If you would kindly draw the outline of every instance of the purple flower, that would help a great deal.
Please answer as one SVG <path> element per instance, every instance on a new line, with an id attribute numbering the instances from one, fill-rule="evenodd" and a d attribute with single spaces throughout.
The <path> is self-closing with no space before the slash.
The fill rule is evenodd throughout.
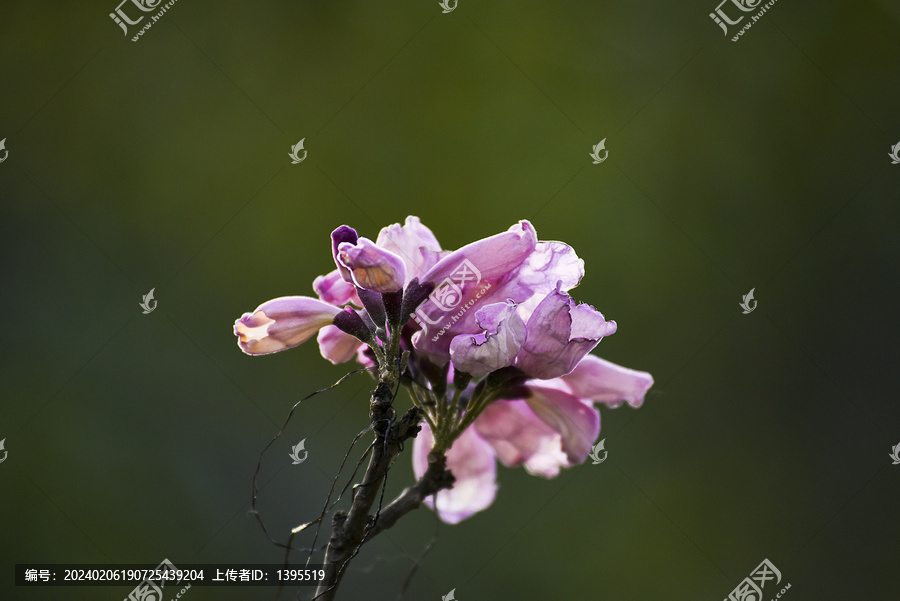
<path id="1" fill-rule="evenodd" d="M 417 351 L 439 366 L 450 360 L 450 344 L 455 337 L 464 334 L 477 334 L 481 332 L 476 320 L 474 306 L 510 300 L 521 305 L 536 295 L 544 295 L 556 289 L 566 290 L 577 285 L 583 274 L 583 262 L 568 245 L 558 242 L 538 242 L 534 228 L 528 221 L 522 221 L 505 232 L 474 242 L 445 256 L 419 279 L 433 283 L 436 287 L 429 299 L 416 310 L 414 318 L 422 330 L 413 337 L 413 345 Z"/>
<path id="2" fill-rule="evenodd" d="M 357 287 L 381 293 L 390 292 L 395 292 L 402 289 L 406 281 L 406 268 L 404 262 L 397 254 L 380 247 L 370 240 L 362 237 L 354 244 L 343 242 L 338 245 L 338 261 L 349 270 L 353 281 Z"/>
<path id="3" fill-rule="evenodd" d="M 589 350 L 592 333 L 581 327 L 582 323 L 594 323 L 585 307 L 564 307 L 575 319 L 571 333 L 573 338 L 560 348 L 541 335 L 528 344 L 518 324 L 534 312 L 541 299 L 553 292 L 558 294 L 578 284 L 583 274 L 583 262 L 568 245 L 560 242 L 538 241 L 531 223 L 524 221 L 499 234 L 471 243 L 454 252 L 443 251 L 433 233 L 414 216 L 409 216 L 403 226 L 394 224 L 382 229 L 376 242 L 358 235 L 355 229 L 345 225 L 336 228 L 331 235 L 333 253 L 337 269 L 316 278 L 313 287 L 320 300 L 336 307 L 364 307 L 356 287 L 376 293 L 392 293 L 402 289 L 413 277 L 436 286 L 434 292 L 414 311 L 412 349 L 437 365 L 447 364 L 451 356 L 451 343 L 460 336 L 454 347 L 459 368 L 478 376 L 512 364 L 509 355 L 517 346 L 521 347 L 516 364 L 531 365 L 536 377 L 554 377 Z M 341 362 L 359 355 L 364 346 L 360 341 L 352 354 L 353 337 L 328 327 L 318 338 L 321 354 L 331 362 Z M 477 316 L 487 305 L 508 303 L 518 304 L 516 310 L 506 309 L 507 316 L 492 326 L 487 321 L 479 322 Z M 563 310 L 560 300 L 552 307 L 542 307 L 535 322 L 540 318 L 546 321 Z M 553 357 L 552 366 L 540 366 L 540 353 Z M 575 339 L 582 334 L 586 334 L 585 340 Z M 484 320 L 493 319 L 484 313 Z"/>
<path id="4" fill-rule="evenodd" d="M 600 432 L 600 414 L 595 404 L 640 406 L 653 382 L 651 374 L 628 369 L 589 354 L 604 337 L 615 333 L 618 326 L 590 305 L 576 303 L 566 292 L 579 284 L 585 267 L 573 249 L 562 242 L 539 241 L 532 225 L 525 220 L 503 232 L 450 251 L 442 250 L 434 234 L 414 216 L 382 229 L 375 243 L 345 225 L 332 232 L 332 252 L 338 269 L 317 278 L 312 286 L 319 298 L 287 297 L 271 300 L 235 322 L 240 347 L 248 354 L 272 353 L 299 345 L 316 334 L 322 356 L 334 364 L 354 359 L 378 370 L 382 383 L 392 369 L 397 380 L 400 353 L 407 358 L 401 380 L 427 419 L 413 445 L 413 467 L 418 478 L 427 470 L 430 449 L 446 450 L 447 464 L 455 479 L 454 488 L 440 491 L 425 502 L 445 521 L 454 524 L 491 505 L 496 494 L 496 460 L 509 467 L 522 466 L 530 473 L 552 479 L 564 468 L 584 462 Z"/>
<path id="5" fill-rule="evenodd" d="M 313 298 L 301 296 L 280 297 L 263 303 L 253 313 L 246 313 L 239 319 L 235 321 L 234 332 L 239 338 L 239 346 L 246 354 L 259 355 L 277 352 L 298 346 L 317 333 L 319 329 L 331 323 L 335 315 L 340 311 L 337 307 Z"/>
<path id="6" fill-rule="evenodd" d="M 330 324 L 340 308 L 350 306 L 363 307 L 356 286 L 378 293 L 398 291 L 411 279 L 438 262 L 442 252 L 433 234 L 413 216 L 409 216 L 404 226 L 395 224 L 382 229 L 376 243 L 360 237 L 353 228 L 342 224 L 331 233 L 332 251 L 337 269 L 315 279 L 312 286 L 320 301 L 306 297 L 287 297 L 266 302 L 251 314 L 245 314 L 235 325 L 235 334 L 239 336 L 239 345 L 247 354 L 266 354 L 297 346 L 308 339 L 321 328 L 318 338 L 321 355 L 333 363 L 343 362 L 355 357 L 367 367 L 373 364 L 362 352 L 367 345 Z"/>
<path id="7" fill-rule="evenodd" d="M 557 288 L 538 301 L 531 313 L 526 326 L 520 314 L 528 310 L 509 299 L 504 303 L 491 303 L 475 311 L 476 331 L 470 334 L 459 334 L 451 340 L 449 352 L 454 368 L 477 378 L 513 364 L 532 378 L 547 379 L 559 377 L 572 371 L 579 363 L 603 338 L 615 332 L 617 327 L 615 322 L 605 320 L 602 314 L 589 305 L 575 303 L 568 295 Z"/>
<path id="8" fill-rule="evenodd" d="M 640 406 L 647 391 L 654 382 L 649 373 L 631 370 L 588 355 L 574 371 L 566 376 L 549 380 L 529 380 L 523 388 L 521 398 L 492 401 L 452 445 L 447 453 L 448 467 L 460 482 L 460 473 L 466 485 L 465 492 L 440 500 L 446 491 L 439 492 L 436 510 L 442 521 L 456 523 L 486 508 L 497 492 L 491 465 L 496 459 L 509 467 L 523 466 L 529 473 L 549 478 L 555 477 L 562 468 L 584 463 L 600 431 L 600 415 L 592 402 L 599 401 L 614 407 L 625 400 L 634 407 Z M 430 431 L 427 436 L 420 435 L 414 440 L 413 457 L 414 470 L 419 476 L 427 466 L 427 456 L 434 443 Z M 455 446 L 464 439 L 463 447 L 458 453 Z M 433 499 L 428 506 L 435 509 Z"/>

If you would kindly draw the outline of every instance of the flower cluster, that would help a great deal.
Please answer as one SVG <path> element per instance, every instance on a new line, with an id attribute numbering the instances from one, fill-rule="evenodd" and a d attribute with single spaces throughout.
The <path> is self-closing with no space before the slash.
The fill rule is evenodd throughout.
<path id="1" fill-rule="evenodd" d="M 297 296 L 272 299 L 236 321 L 234 330 L 242 350 L 251 355 L 269 354 L 297 346 L 317 334 L 321 354 L 334 364 L 354 359 L 386 376 L 393 372 L 425 414 L 425 422 L 413 445 L 413 467 L 418 478 L 426 472 L 431 451 L 444 453 L 456 484 L 425 501 L 445 522 L 456 523 L 491 505 L 496 494 L 496 460 L 507 466 L 524 466 L 530 473 L 554 478 L 561 468 L 583 463 L 600 431 L 600 416 L 595 404 L 640 406 L 654 379 L 647 373 L 624 368 L 589 354 L 603 338 L 614 333 L 618 326 L 588 304 L 578 304 L 567 294 L 583 278 L 583 261 L 563 242 L 539 241 L 532 225 L 524 220 L 506 231 L 451 251 L 442 250 L 432 232 L 411 215 L 402 226 L 395 224 L 382 229 L 374 243 L 346 225 L 332 232 L 332 248 L 336 269 L 313 282 L 317 298 Z"/>

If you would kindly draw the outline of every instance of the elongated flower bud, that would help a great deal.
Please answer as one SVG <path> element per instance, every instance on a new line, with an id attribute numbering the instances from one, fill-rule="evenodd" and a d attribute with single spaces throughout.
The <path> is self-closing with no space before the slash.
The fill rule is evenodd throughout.
<path id="1" fill-rule="evenodd" d="M 346 225 L 342 225 L 334 230 L 331 235 L 333 256 L 338 269 L 343 279 L 348 282 L 353 282 L 350 271 L 346 266 L 342 264 L 338 257 L 338 246 L 343 243 L 356 244 L 359 237 L 356 231 L 352 228 Z"/>
<path id="2" fill-rule="evenodd" d="M 239 338 L 238 343 L 243 352 L 252 355 L 259 355 L 277 352 L 298 346 L 313 336 L 323 327 L 332 323 L 334 316 L 340 312 L 339 308 L 314 298 L 302 296 L 279 297 L 264 303 L 251 313 L 246 313 L 235 322 L 234 332 Z"/>
<path id="3" fill-rule="evenodd" d="M 358 287 L 380 293 L 395 292 L 402 289 L 405 283 L 406 269 L 403 260 L 396 254 L 380 247 L 367 238 L 361 238 L 354 244 L 343 242 L 338 245 L 338 260 L 345 268 L 349 269 L 353 281 Z"/>

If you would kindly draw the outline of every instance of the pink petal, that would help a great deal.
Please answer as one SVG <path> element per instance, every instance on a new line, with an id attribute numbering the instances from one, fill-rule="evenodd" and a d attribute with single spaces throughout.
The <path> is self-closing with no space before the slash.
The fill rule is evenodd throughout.
<path id="1" fill-rule="evenodd" d="M 589 354 L 585 356 L 572 372 L 562 378 L 579 397 L 596 402 L 601 402 L 613 407 L 620 405 L 623 401 L 635 408 L 641 407 L 647 392 L 654 382 L 651 374 L 626 368 Z"/>
<path id="2" fill-rule="evenodd" d="M 370 368 L 374 368 L 376 365 L 375 361 L 366 353 L 368 346 L 362 343 L 358 348 L 356 355 L 356 359 L 358 363 L 365 367 Z"/>
<path id="3" fill-rule="evenodd" d="M 507 231 L 472 243 L 444 257 L 419 280 L 434 283 L 436 289 L 415 312 L 415 320 L 423 330 L 417 333 L 413 340 L 415 348 L 440 365 L 449 361 L 449 348 L 451 340 L 459 334 L 478 333 L 479 329 L 476 323 L 474 306 L 508 298 L 493 295 L 497 287 L 513 278 L 516 271 L 533 251 L 537 242 L 534 230 L 530 223 L 524 221 Z M 527 299 L 531 293 L 526 290 L 517 296 L 509 295 L 516 302 Z"/>
<path id="4" fill-rule="evenodd" d="M 339 271 L 336 269 L 323 276 L 318 276 L 313 283 L 313 289 L 322 301 L 341 307 L 351 303 L 361 308 L 362 304 L 358 297 L 355 286 L 351 283 L 344 280 Z"/>
<path id="5" fill-rule="evenodd" d="M 448 467 L 456 479 L 453 488 L 439 491 L 436 495 L 427 498 L 424 503 L 437 513 L 441 520 L 450 524 L 455 524 L 490 506 L 496 495 L 496 463 L 491 446 L 477 435 L 474 428 L 470 427 L 464 431 L 447 452 Z M 423 423 L 422 430 L 413 441 L 413 467 L 416 478 L 420 478 L 427 470 L 429 453 L 433 445 L 432 433 L 427 425 Z"/>
<path id="6" fill-rule="evenodd" d="M 530 316 L 526 328 L 526 339 L 517 359 L 517 366 L 534 378 L 547 379 L 558 377 L 572 371 L 581 359 L 595 347 L 603 337 L 610 335 L 616 331 L 616 323 L 612 321 L 607 322 L 602 314 L 587 304 L 576 305 L 567 293 L 558 288 L 545 297 Z"/>
<path id="7" fill-rule="evenodd" d="M 524 399 L 536 416 L 561 436 L 561 447 L 567 457 L 569 465 L 580 464 L 586 459 L 600 431 L 600 414 L 590 403 L 584 401 L 563 389 L 551 385 L 547 386 L 544 382 L 531 381 L 527 384 L 532 395 Z"/>
<path id="8" fill-rule="evenodd" d="M 454 367 L 475 377 L 479 377 L 496 370 L 512 365 L 525 339 L 525 324 L 516 312 L 516 303 L 509 301 L 503 303 L 494 303 L 486 305 L 475 313 L 478 326 L 485 331 L 477 335 L 463 334 L 455 337 L 451 342 L 449 351 Z"/>
<path id="9" fill-rule="evenodd" d="M 584 261 L 578 257 L 573 248 L 563 242 L 547 241 L 539 241 L 532 252 L 517 270 L 515 278 L 508 284 L 497 289 L 496 294 L 515 296 L 514 290 L 526 287 L 534 295 L 544 295 L 556 290 L 558 283 L 562 291 L 567 291 L 579 284 L 584 274 Z"/>
<path id="10" fill-rule="evenodd" d="M 383 228 L 376 240 L 377 245 L 400 256 L 406 267 L 406 284 L 414 277 L 420 277 L 439 261 L 441 250 L 440 245 L 431 230 L 422 224 L 417 216 L 408 216 L 404 225 L 394 224 Z"/>
<path id="11" fill-rule="evenodd" d="M 538 417 L 524 400 L 499 400 L 490 404 L 475 421 L 474 425 L 479 435 L 490 443 L 502 463 L 510 468 L 524 464 L 528 472 L 550 478 L 559 474 L 560 467 L 569 465 L 566 454 L 562 450 L 561 436 Z"/>
<path id="12" fill-rule="evenodd" d="M 246 313 L 235 322 L 234 332 L 239 338 L 238 344 L 245 353 L 253 355 L 269 354 L 297 346 L 310 338 L 323 327 L 330 324 L 340 309 L 330 304 L 305 296 L 279 297 L 264 303 L 251 313 Z"/>
<path id="13" fill-rule="evenodd" d="M 343 363 L 355 357 L 360 346 L 366 347 L 357 338 L 342 331 L 334 325 L 329 325 L 322 328 L 319 332 L 317 338 L 321 355 L 334 364 Z"/>

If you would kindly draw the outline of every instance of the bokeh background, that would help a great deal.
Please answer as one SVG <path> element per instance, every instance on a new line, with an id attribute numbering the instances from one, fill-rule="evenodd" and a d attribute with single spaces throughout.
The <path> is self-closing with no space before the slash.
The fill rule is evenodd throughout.
<path id="1" fill-rule="evenodd" d="M 586 262 L 586 277 L 573 294 L 620 324 L 594 353 L 657 378 L 643 408 L 602 411 L 607 461 L 573 468 L 550 481 L 501 467 L 499 496 L 491 509 L 451 528 L 422 508 L 363 548 L 341 590 L 341 599 L 396 599 L 415 565 L 404 599 L 438 599 L 453 588 L 457 599 L 722 599 L 766 557 L 782 571 L 786 599 L 889 598 L 894 594 L 900 532 L 900 470 L 887 455 L 900 440 L 897 363 L 900 168 L 886 156 L 900 138 L 900 10 L 893 0 L 843 1 L 780 0 L 735 44 L 709 17 L 717 0 L 617 2 L 460 2 L 446 15 L 437 2 L 179 1 L 135 43 L 109 17 L 117 0 L 71 3 L 5 1 L 0 8 L 0 131 L 10 155 L 0 166 L 3 334 L 0 433 L 9 456 L 0 466 L 0 598 L 21 600 L 120 599 L 130 588 L 14 588 L 14 563 L 280 562 L 282 556 L 249 513 L 251 478 L 258 456 L 295 402 L 353 369 L 325 362 L 314 345 L 256 359 L 240 354 L 231 331 L 233 320 L 273 296 L 311 293 L 312 279 L 332 269 L 328 233 L 343 222 L 374 238 L 381 227 L 417 214 L 450 250 L 529 218 L 541 238 L 568 241 Z M 358 375 L 304 403 L 262 465 L 259 509 L 273 537 L 284 543 L 289 529 L 316 516 L 352 437 L 366 425 L 367 375 Z M 191 588 L 190 600 L 274 599 L 274 588 Z M 407 456 L 390 473 L 388 495 L 413 482 Z M 287 452 L 303 438 L 310 458 L 292 467 Z M 594 166 L 588 153 L 604 137 L 610 158 Z M 292 166 L 287 152 L 303 137 L 308 157 Z M 152 287 L 159 307 L 145 316 L 137 304 Z M 745 316 L 738 303 L 752 287 L 759 307 Z"/>

